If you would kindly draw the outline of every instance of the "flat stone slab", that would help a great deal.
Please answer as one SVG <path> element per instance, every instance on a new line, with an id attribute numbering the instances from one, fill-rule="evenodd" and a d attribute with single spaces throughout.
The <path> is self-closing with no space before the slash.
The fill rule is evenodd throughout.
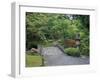
<path id="1" fill-rule="evenodd" d="M 64 54 L 58 49 L 60 48 L 54 47 L 46 47 L 48 48 L 43 48 L 42 55 L 46 56 L 47 55 L 53 55 L 51 56 L 55 55 L 53 56 Z"/>

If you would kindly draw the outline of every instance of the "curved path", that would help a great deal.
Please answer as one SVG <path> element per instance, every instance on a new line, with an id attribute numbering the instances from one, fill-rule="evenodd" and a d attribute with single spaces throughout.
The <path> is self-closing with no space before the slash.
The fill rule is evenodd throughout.
<path id="1" fill-rule="evenodd" d="M 42 55 L 44 56 L 45 60 L 45 64 L 46 66 L 50 66 L 63 65 L 76 65 L 85 64 L 89 64 L 89 58 L 87 58 L 75 57 L 69 56 L 67 55 L 62 52 L 59 48 L 55 47 L 45 47 L 47 48 L 43 48 Z"/>

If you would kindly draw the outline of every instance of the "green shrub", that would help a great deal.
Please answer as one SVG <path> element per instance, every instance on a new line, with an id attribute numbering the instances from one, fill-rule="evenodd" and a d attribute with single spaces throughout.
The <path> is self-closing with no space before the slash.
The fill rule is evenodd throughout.
<path id="1" fill-rule="evenodd" d="M 81 55 L 88 56 L 89 56 L 89 49 L 87 48 L 83 48 L 81 51 Z"/>
<path id="2" fill-rule="evenodd" d="M 64 46 L 64 41 L 61 39 L 60 38 L 57 42 L 62 46 Z"/>
<path id="3" fill-rule="evenodd" d="M 52 46 L 52 41 L 48 41 L 42 45 L 44 45 L 44 47 L 46 47 Z"/>
<path id="4" fill-rule="evenodd" d="M 88 56 L 89 56 L 89 47 L 87 46 L 81 46 L 80 49 L 81 55 Z"/>
<path id="5" fill-rule="evenodd" d="M 81 41 L 80 49 L 81 55 L 88 56 L 89 56 L 89 39 L 87 38 L 85 38 L 82 40 Z"/>
<path id="6" fill-rule="evenodd" d="M 71 56 L 74 56 L 79 57 L 80 56 L 80 52 L 78 48 L 66 48 L 65 51 L 65 53 Z"/>

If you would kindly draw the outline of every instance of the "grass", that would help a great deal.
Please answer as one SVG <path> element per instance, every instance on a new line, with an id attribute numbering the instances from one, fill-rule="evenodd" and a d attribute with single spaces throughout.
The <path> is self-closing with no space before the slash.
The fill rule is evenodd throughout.
<path id="1" fill-rule="evenodd" d="M 26 67 L 38 67 L 42 65 L 42 57 L 38 55 L 32 55 L 26 54 Z"/>

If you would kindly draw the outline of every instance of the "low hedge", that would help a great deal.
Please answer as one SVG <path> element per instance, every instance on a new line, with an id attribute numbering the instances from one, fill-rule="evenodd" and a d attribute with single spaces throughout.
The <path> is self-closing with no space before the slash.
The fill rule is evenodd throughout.
<path id="1" fill-rule="evenodd" d="M 70 55 L 71 56 L 79 57 L 80 55 L 80 50 L 77 48 L 65 48 L 64 50 L 66 54 Z"/>

